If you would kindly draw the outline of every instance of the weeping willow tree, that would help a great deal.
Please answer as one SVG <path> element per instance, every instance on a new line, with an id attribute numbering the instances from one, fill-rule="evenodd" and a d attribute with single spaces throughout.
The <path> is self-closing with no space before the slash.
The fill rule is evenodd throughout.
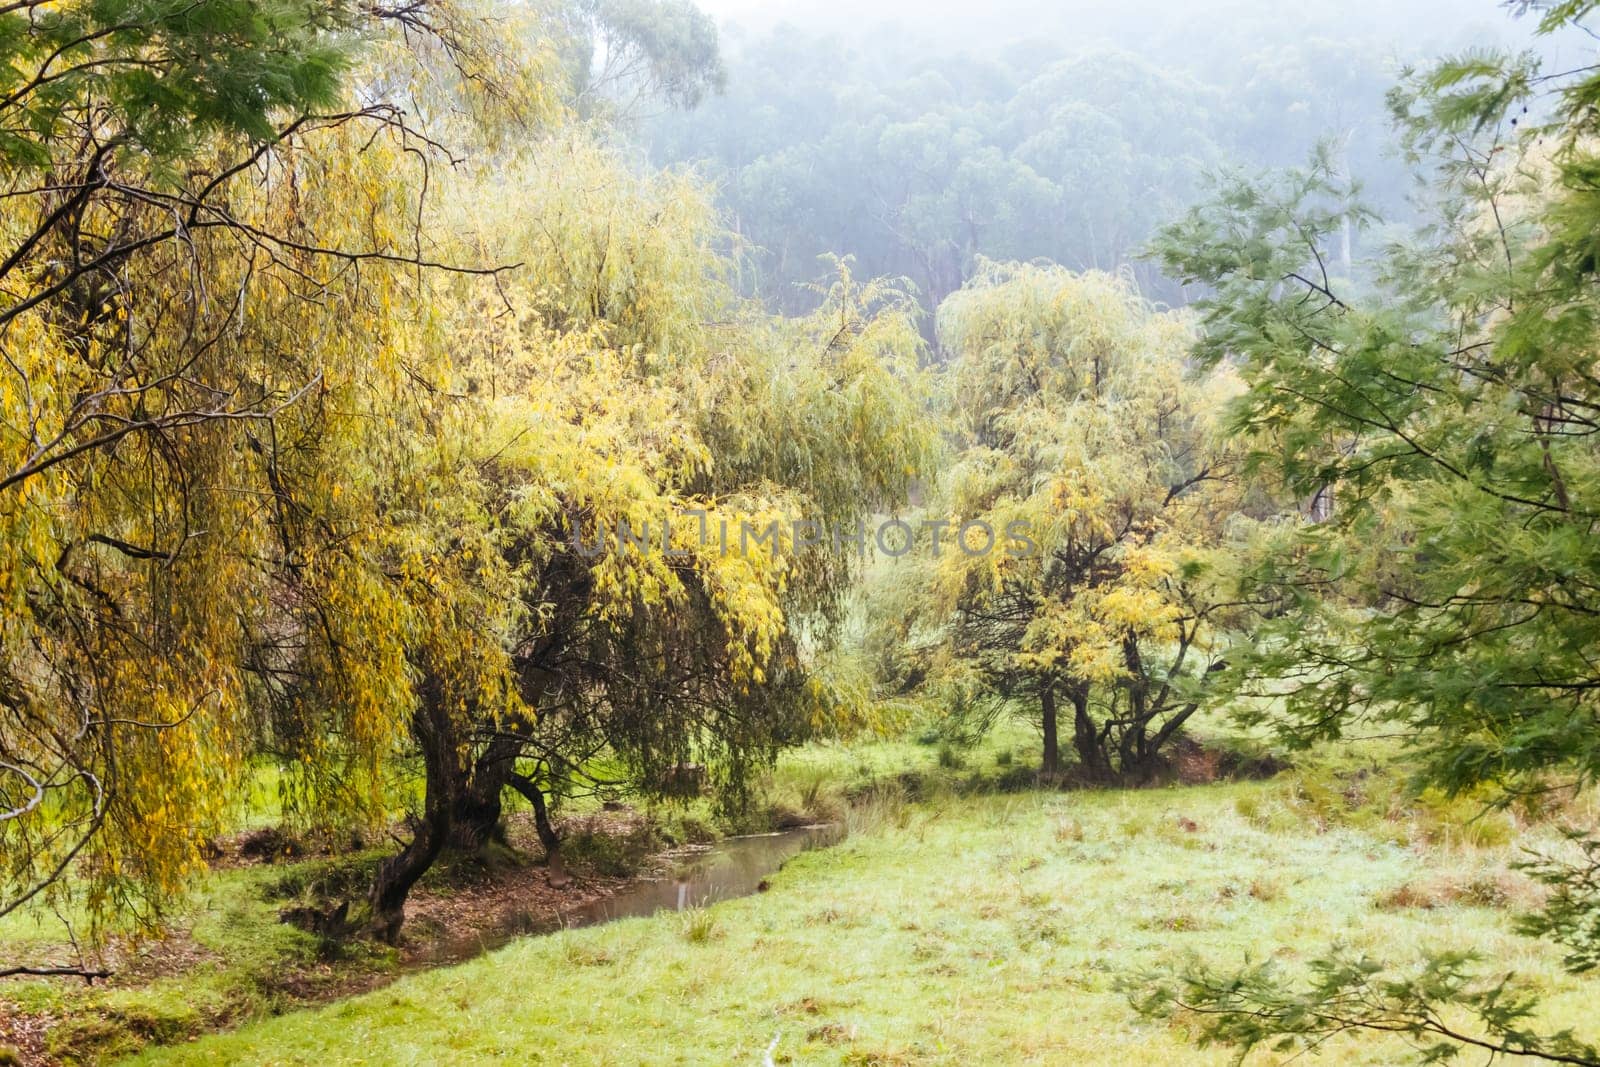
<path id="1" fill-rule="evenodd" d="M 849 568 L 832 546 L 795 536 L 796 519 L 848 513 L 902 496 L 927 448 L 917 402 L 920 341 L 903 295 L 844 277 L 812 320 L 779 322 L 734 299 L 705 192 L 683 178 L 640 175 L 578 134 L 544 141 L 532 131 L 558 120 L 571 21 L 545 8 L 479 9 L 439 2 L 381 11 L 320 5 L 20 5 L 7 9 L 3 160 L 7 185 L 0 375 L 0 794 L 1 914 L 44 896 L 79 895 L 94 916 L 148 921 L 192 879 L 252 756 L 279 760 L 290 815 L 323 826 L 384 823 L 413 806 L 405 845 L 380 868 L 368 898 L 373 928 L 393 937 L 410 887 L 446 847 L 492 835 L 508 788 L 533 799 L 548 846 L 557 845 L 546 802 L 593 781 L 598 759 L 629 785 L 661 791 L 679 763 L 708 760 L 732 802 L 781 743 L 866 713 L 857 693 L 814 669 Z M 641 551 L 583 552 L 582 534 L 598 529 L 667 530 Z M 781 531 L 737 552 L 694 531 L 702 524 Z M 745 444 L 780 407 L 795 422 L 764 447 Z"/>
<path id="2" fill-rule="evenodd" d="M 302 781 L 344 781 L 342 788 L 303 791 L 309 804 L 375 811 L 380 764 L 404 734 L 415 648 L 450 649 L 449 619 L 470 609 L 449 596 L 438 605 L 384 576 L 421 571 L 425 540 L 375 510 L 370 486 L 416 479 L 427 448 L 401 430 L 437 420 L 435 325 L 428 310 L 437 272 L 494 268 L 440 260 L 416 222 L 428 171 L 458 157 L 438 138 L 555 115 L 555 100 L 540 88 L 541 53 L 515 50 L 506 24 L 442 2 L 382 13 L 340 4 L 200 5 L 157 2 L 12 5 L 0 14 L 0 174 L 7 200 L 0 222 L 0 915 L 46 897 L 76 893 L 92 915 L 150 920 L 201 866 L 204 838 L 220 829 L 246 759 L 264 743 L 294 742 Z M 407 113 L 471 100 L 475 115 L 424 132 Z"/>
<path id="3" fill-rule="evenodd" d="M 939 558 L 926 560 L 919 602 L 901 632 L 919 651 L 924 680 L 983 726 L 1004 709 L 1021 709 L 1041 723 L 1044 774 L 1061 773 L 1058 713 L 1066 708 L 1081 775 L 1095 781 L 1148 777 L 1160 768 L 1163 751 L 1206 700 L 1212 678 L 1226 667 L 1229 636 L 1247 605 L 1227 594 L 1225 550 L 1244 536 L 1236 459 L 1215 431 L 1214 419 L 1235 384 L 1226 368 L 1197 376 L 1185 365 L 1191 336 L 1184 318 L 1147 307 L 1122 279 L 1041 266 L 986 264 L 977 278 L 940 308 L 939 341 L 953 355 L 949 387 L 961 449 L 928 506 L 947 532 Z"/>
<path id="4" fill-rule="evenodd" d="M 492 288 L 462 282 L 451 305 L 452 371 L 470 427 L 439 436 L 450 466 L 422 497 L 398 497 L 389 510 L 445 509 L 457 534 L 438 551 L 446 567 L 470 565 L 483 597 L 471 654 L 452 664 L 418 665 L 423 684 L 411 741 L 426 782 L 412 842 L 380 875 L 369 896 L 375 921 L 388 937 L 398 932 L 408 889 L 446 847 L 477 848 L 498 835 L 507 796 L 526 797 L 552 863 L 560 857 L 552 807 L 564 797 L 605 786 L 669 794 L 684 764 L 707 765 L 726 804 L 740 803 L 752 776 L 782 745 L 871 716 L 863 694 L 819 669 L 852 562 L 831 540 L 798 532 L 812 522 L 860 517 L 868 508 L 902 499 L 930 449 L 919 402 L 921 342 L 905 296 L 882 286 L 858 287 L 844 271 L 813 318 L 779 321 L 734 297 L 705 190 L 682 177 L 633 174 L 620 158 L 579 135 L 551 139 L 494 178 L 497 197 L 452 196 L 454 204 L 494 205 L 461 213 L 457 227 L 487 260 L 519 262 Z M 483 689 L 489 663 L 499 683 Z"/>

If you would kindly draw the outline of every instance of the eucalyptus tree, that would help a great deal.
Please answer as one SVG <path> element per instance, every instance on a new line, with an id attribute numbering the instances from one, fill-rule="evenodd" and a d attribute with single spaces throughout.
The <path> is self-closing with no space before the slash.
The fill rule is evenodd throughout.
<path id="1" fill-rule="evenodd" d="M 1411 739 L 1419 755 L 1419 783 L 1455 792 L 1482 788 L 1504 803 L 1520 795 L 1591 786 L 1600 772 L 1600 683 L 1595 664 L 1600 581 L 1591 540 L 1600 499 L 1595 232 L 1600 229 L 1594 101 L 1600 90 L 1593 68 L 1545 75 L 1532 60 L 1469 54 L 1408 78 L 1390 97 L 1406 149 L 1434 197 L 1429 225 L 1367 266 L 1357 283 L 1330 269 L 1330 254 L 1347 220 L 1370 221 L 1326 157 L 1295 174 L 1223 180 L 1214 199 L 1164 231 L 1159 248 L 1170 269 L 1215 291 L 1202 305 L 1206 335 L 1197 352 L 1210 363 L 1237 358 L 1247 385 L 1231 421 L 1250 442 L 1255 465 L 1301 495 L 1322 494 L 1333 503 L 1326 521 L 1306 527 L 1253 578 L 1297 608 L 1261 631 L 1254 659 L 1274 682 L 1283 736 L 1303 744 L 1376 722 Z M 1600 1052 L 1576 1034 L 1539 1032 L 1536 997 L 1514 979 L 1448 950 L 1406 968 L 1337 950 L 1314 964 L 1309 984 L 1300 987 L 1265 965 L 1232 976 L 1200 967 L 1154 988 L 1150 1010 L 1193 1009 L 1207 1038 L 1242 1045 L 1316 1043 L 1332 1032 L 1364 1027 L 1412 1034 L 1429 1060 L 1477 1049 L 1592 1065 Z M 1535 861 L 1529 872 L 1551 889 L 1546 907 L 1524 919 L 1523 931 L 1556 942 L 1574 972 L 1593 968 L 1600 928 L 1593 827 L 1574 826 L 1572 852 Z M 1573 2 L 1539 6 L 1543 33 L 1585 22 L 1600 4 Z"/>
<path id="2" fill-rule="evenodd" d="M 1405 169 L 1380 158 L 1384 91 L 1393 79 L 1390 44 L 1349 26 L 1334 34 L 1313 28 L 1340 13 L 1318 9 L 1269 19 L 1217 18 L 1205 31 L 1226 43 L 1213 50 L 1175 49 L 1169 58 L 1156 51 L 1173 30 L 1140 25 L 1126 12 L 1111 12 L 1095 30 L 991 52 L 972 43 L 933 54 L 883 33 L 817 36 L 798 26 L 726 35 L 727 91 L 692 111 L 663 114 L 641 126 L 654 160 L 698 166 L 721 182 L 740 245 L 750 253 L 740 286 L 785 310 L 805 310 L 804 284 L 820 273 L 819 254 L 852 254 L 866 276 L 904 276 L 916 283 L 929 312 L 971 276 L 980 257 L 1003 260 L 1045 258 L 1079 270 L 1132 271 L 1147 295 L 1177 304 L 1185 293 L 1138 252 L 1158 225 L 1191 203 L 1207 170 L 1231 158 L 1272 166 L 1298 158 L 1331 128 L 1342 135 L 1351 162 L 1385 198 L 1404 199 Z M 1117 21 L 1128 22 L 1118 46 L 1099 43 Z"/>
<path id="3" fill-rule="evenodd" d="M 567 52 L 575 109 L 581 116 L 615 121 L 637 119 L 646 105 L 664 103 L 673 108 L 692 109 L 709 94 L 721 92 L 727 80 L 715 22 L 689 0 L 566 0 L 559 9 L 570 30 Z"/>

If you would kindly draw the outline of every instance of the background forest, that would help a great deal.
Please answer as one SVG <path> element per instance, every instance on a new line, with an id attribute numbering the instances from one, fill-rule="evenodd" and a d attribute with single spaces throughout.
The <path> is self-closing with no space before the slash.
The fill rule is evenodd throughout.
<path id="1" fill-rule="evenodd" d="M 1000 260 L 1048 259 L 1074 270 L 1131 270 L 1147 297 L 1184 304 L 1182 289 L 1139 253 L 1156 226 L 1196 199 L 1207 175 L 1229 167 L 1298 166 L 1318 141 L 1329 142 L 1339 167 L 1362 181 L 1370 202 L 1403 219 L 1411 191 L 1408 171 L 1394 155 L 1385 97 L 1403 66 L 1467 48 L 1509 42 L 1505 14 L 1490 3 L 1289 9 L 1250 4 L 1191 6 L 1144 3 L 1117 10 L 1001 8 L 979 19 L 953 5 L 915 11 L 826 9 L 806 15 L 734 7 L 723 44 L 727 89 L 689 112 L 639 108 L 638 132 L 656 165 L 690 164 L 717 184 L 735 234 L 751 260 L 744 287 L 785 308 L 802 308 L 821 253 L 852 254 L 865 274 L 910 277 L 931 310 L 972 275 L 977 256 Z M 1560 46 L 1543 44 L 1557 63 Z"/>

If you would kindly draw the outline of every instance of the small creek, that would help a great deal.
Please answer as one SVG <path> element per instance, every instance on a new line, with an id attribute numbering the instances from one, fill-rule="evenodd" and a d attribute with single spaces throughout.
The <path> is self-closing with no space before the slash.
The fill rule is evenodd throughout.
<path id="1" fill-rule="evenodd" d="M 409 961 L 411 970 L 464 961 L 502 946 L 519 937 L 552 933 L 562 929 L 587 927 L 623 919 L 695 907 L 757 893 L 764 879 L 798 852 L 835 845 L 844 837 L 843 827 L 831 824 L 797 828 L 773 833 L 727 838 L 711 846 L 673 855 L 673 865 L 661 875 L 642 880 L 611 896 L 563 910 L 555 914 L 508 911 L 489 930 L 477 931 L 472 936 L 436 941 Z"/>

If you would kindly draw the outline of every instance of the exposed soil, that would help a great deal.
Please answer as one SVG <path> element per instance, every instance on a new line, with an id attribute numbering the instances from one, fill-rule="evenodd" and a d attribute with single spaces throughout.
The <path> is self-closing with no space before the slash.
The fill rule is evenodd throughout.
<path id="1" fill-rule="evenodd" d="M 407 907 L 407 918 L 400 953 L 402 967 L 430 958 L 433 942 L 460 943 L 499 927 L 508 913 L 547 915 L 553 921 L 559 913 L 611 896 L 647 874 L 631 878 L 607 877 L 589 874 L 576 877 L 559 889 L 552 886 L 546 877 L 545 866 L 487 866 L 477 877 L 457 882 L 450 892 L 427 891 L 414 895 Z"/>
<path id="2" fill-rule="evenodd" d="M 54 1063 L 44 1054 L 46 1036 L 55 1020 L 51 1015 L 21 1015 L 9 1014 L 0 1017 L 0 1048 L 15 1051 L 16 1063 L 26 1065 Z"/>

